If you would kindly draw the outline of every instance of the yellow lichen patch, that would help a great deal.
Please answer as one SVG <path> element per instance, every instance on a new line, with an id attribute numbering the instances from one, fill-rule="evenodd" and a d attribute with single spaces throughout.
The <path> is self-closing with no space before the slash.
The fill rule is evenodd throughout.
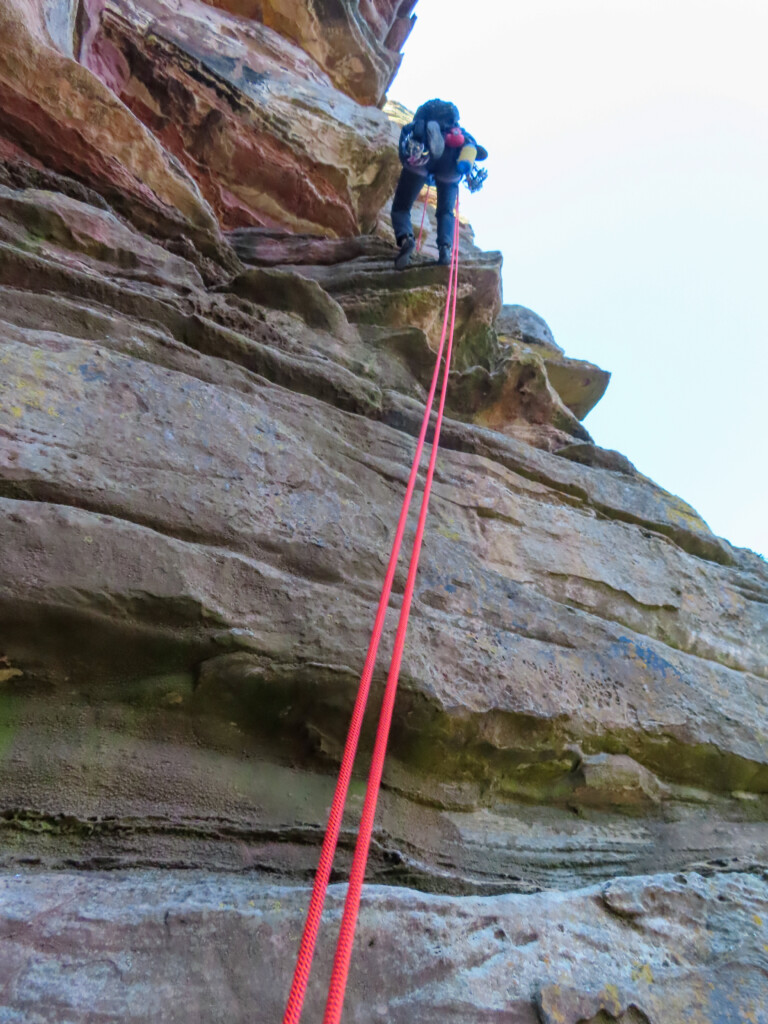
<path id="1" fill-rule="evenodd" d="M 760 926 L 763 924 L 763 920 L 758 914 L 754 914 L 753 916 L 753 920 L 756 925 Z"/>
<path id="2" fill-rule="evenodd" d="M 606 1010 L 612 1013 L 616 1016 L 621 1010 L 621 1002 L 618 987 L 614 984 L 607 984 L 604 989 L 603 1001 Z"/>
<path id="3" fill-rule="evenodd" d="M 560 1008 L 556 1005 L 551 1005 L 551 1000 L 559 1001 L 561 993 L 561 987 L 557 984 L 553 984 L 549 989 L 547 994 L 552 998 L 548 999 L 547 1011 L 553 1024 L 567 1024 L 564 1014 Z M 544 958 L 548 962 L 549 958 Z"/>
<path id="4" fill-rule="evenodd" d="M 641 964 L 643 965 L 637 964 L 632 968 L 631 976 L 634 981 L 642 981 L 649 984 L 653 983 L 654 979 L 650 965 L 646 963 Z"/>
<path id="5" fill-rule="evenodd" d="M 488 638 L 481 636 L 474 636 L 475 642 L 478 647 L 494 656 L 500 655 L 503 653 L 502 648 L 493 644 Z"/>
<path id="6" fill-rule="evenodd" d="M 447 529 L 443 527 L 439 527 L 438 532 L 447 539 L 454 541 L 457 541 L 461 539 L 461 535 L 456 531 Z"/>
<path id="7" fill-rule="evenodd" d="M 8 681 L 14 678 L 23 676 L 23 671 L 11 665 L 11 664 L 7 656 L 3 655 L 0 658 L 0 684 Z"/>

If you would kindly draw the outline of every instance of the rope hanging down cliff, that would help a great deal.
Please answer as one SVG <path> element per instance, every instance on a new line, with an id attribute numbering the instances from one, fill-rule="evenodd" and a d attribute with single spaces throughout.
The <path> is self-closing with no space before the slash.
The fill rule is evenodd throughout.
<path id="1" fill-rule="evenodd" d="M 437 454 L 448 383 L 455 325 L 458 271 L 459 204 L 457 199 L 452 252 L 442 331 L 426 406 L 383 585 L 333 798 L 283 1024 L 299 1024 L 350 780 L 396 568 L 430 419 L 444 348 L 445 358 L 442 383 L 431 453 L 389 672 L 384 693 L 359 831 L 332 972 L 323 1024 L 340 1024 L 354 936 L 397 687 Z"/>

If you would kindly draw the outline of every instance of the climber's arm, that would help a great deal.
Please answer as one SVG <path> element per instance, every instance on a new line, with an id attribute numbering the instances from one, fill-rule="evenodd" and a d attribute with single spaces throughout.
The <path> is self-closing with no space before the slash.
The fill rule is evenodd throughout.
<path id="1" fill-rule="evenodd" d="M 465 131 L 464 134 L 465 140 L 457 161 L 457 169 L 462 175 L 466 175 L 470 174 L 478 155 L 478 147 L 473 137 Z"/>

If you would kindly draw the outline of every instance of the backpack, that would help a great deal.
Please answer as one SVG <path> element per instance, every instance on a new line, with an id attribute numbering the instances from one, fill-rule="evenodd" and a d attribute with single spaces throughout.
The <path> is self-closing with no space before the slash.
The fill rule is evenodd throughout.
<path id="1" fill-rule="evenodd" d="M 427 135 L 427 123 L 436 122 L 443 136 L 459 124 L 459 112 L 456 106 L 452 103 L 438 99 L 433 99 L 421 105 L 417 110 L 411 123 L 402 129 L 399 146 L 399 156 L 403 165 L 413 170 L 425 168 L 432 158 L 439 158 L 444 150 L 441 144 L 439 152 L 431 153 Z"/>

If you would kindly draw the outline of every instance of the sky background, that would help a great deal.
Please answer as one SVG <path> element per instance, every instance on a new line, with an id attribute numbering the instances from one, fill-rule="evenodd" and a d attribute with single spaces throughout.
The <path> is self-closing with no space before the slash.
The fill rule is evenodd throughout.
<path id="1" fill-rule="evenodd" d="M 566 354 L 594 362 L 613 373 L 606 395 L 584 422 L 597 444 L 623 452 L 643 473 L 693 505 L 719 536 L 768 556 L 768 62 L 768 0 L 418 0 L 416 25 L 405 46 L 403 64 L 388 95 L 412 109 L 435 95 L 458 104 L 464 124 L 490 152 L 488 182 L 474 197 L 462 188 L 461 201 L 481 247 L 504 252 L 504 302 L 526 305 L 546 320 Z"/>

